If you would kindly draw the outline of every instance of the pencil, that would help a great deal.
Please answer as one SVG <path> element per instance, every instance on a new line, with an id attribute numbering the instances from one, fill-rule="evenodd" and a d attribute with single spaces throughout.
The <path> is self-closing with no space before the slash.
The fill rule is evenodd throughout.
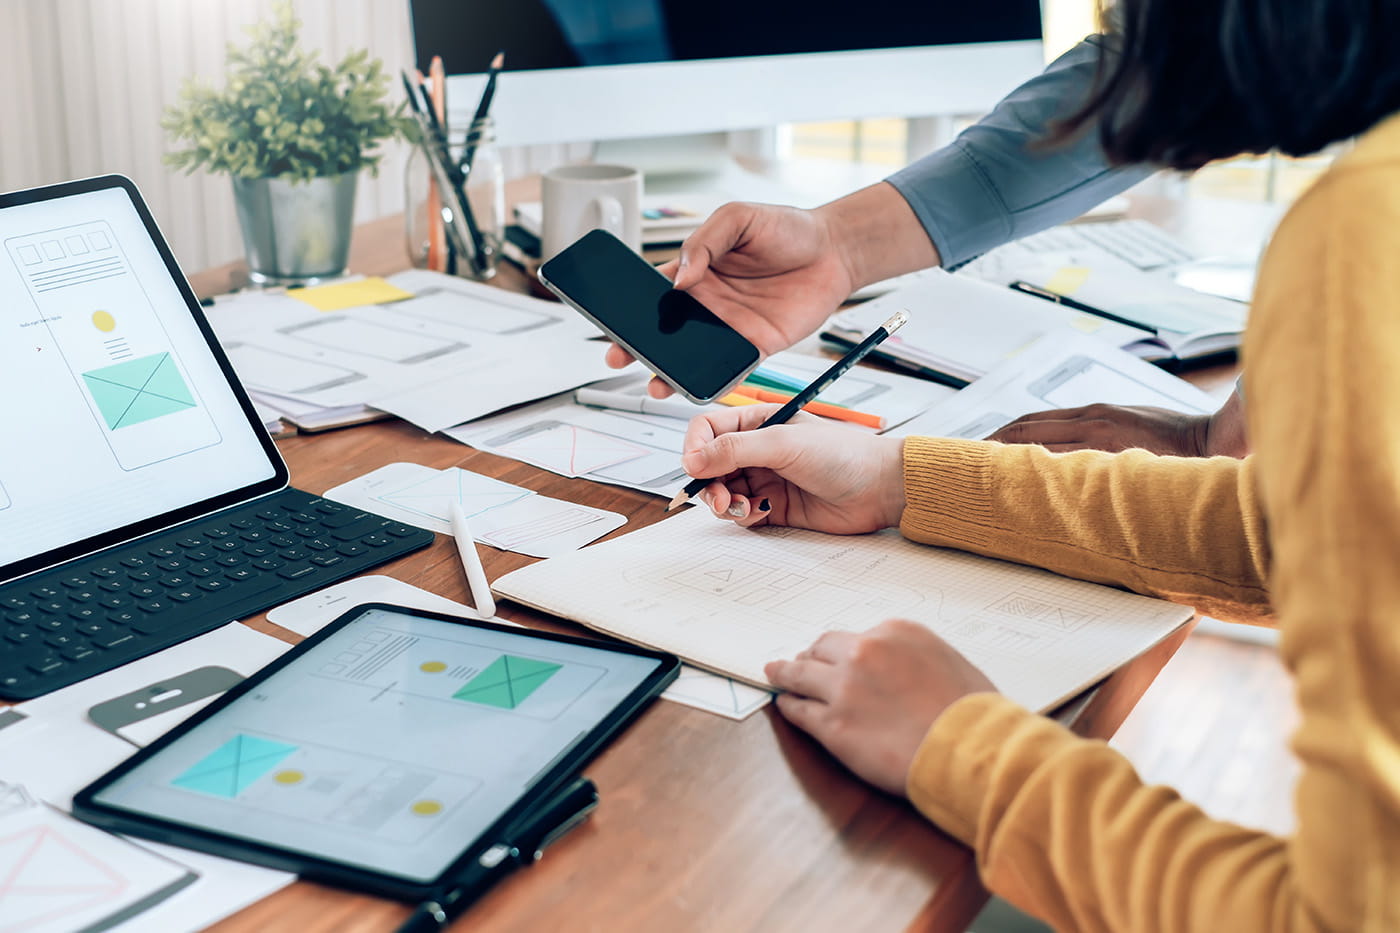
<path id="1" fill-rule="evenodd" d="M 430 172 L 430 183 L 428 200 L 429 248 L 427 263 L 430 271 L 443 272 L 447 270 L 445 230 L 442 221 L 442 204 L 437 185 Z M 429 71 L 429 102 L 440 122 L 445 122 L 445 70 L 440 56 L 432 56 Z"/>
<path id="2" fill-rule="evenodd" d="M 885 427 L 885 419 L 881 416 L 829 403 L 813 400 L 802 407 L 804 411 L 830 418 L 864 425 L 881 430 Z M 762 402 L 773 402 L 784 403 L 794 397 L 793 395 L 745 385 L 734 388 L 733 393 L 755 399 Z"/>
<path id="3" fill-rule="evenodd" d="M 489 64 L 487 81 L 471 124 L 468 129 L 468 141 L 459 165 L 464 175 L 469 175 L 470 173 L 477 147 L 476 143 L 472 140 L 472 135 L 478 123 L 488 115 L 494 95 L 498 75 L 504 64 L 504 50 L 500 50 Z"/>
<path id="4" fill-rule="evenodd" d="M 804 389 L 789 400 L 777 411 L 758 426 L 757 430 L 784 423 L 806 404 L 810 402 L 884 340 L 906 323 L 909 318 L 908 310 L 900 310 L 893 315 L 836 363 Z M 688 483 L 670 502 L 666 508 L 668 512 L 683 504 L 706 487 L 713 480 L 709 478 L 697 478 Z"/>

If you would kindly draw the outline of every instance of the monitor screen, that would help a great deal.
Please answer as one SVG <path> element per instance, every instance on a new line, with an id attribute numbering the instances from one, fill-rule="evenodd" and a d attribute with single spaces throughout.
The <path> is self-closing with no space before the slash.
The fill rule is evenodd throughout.
<path id="1" fill-rule="evenodd" d="M 264 429 L 250 415 L 227 366 L 186 295 L 168 251 L 122 179 L 96 180 L 0 197 L 0 423 L 5 440 L 0 445 L 0 580 L 173 522 L 232 497 L 279 486 L 286 475 Z"/>
<path id="2" fill-rule="evenodd" d="M 1040 39 L 1041 28 L 1039 0 L 1007 0 L 983 5 L 957 0 L 863 0 L 858 4 L 828 0 L 481 0 L 413 0 L 412 13 L 418 65 L 426 74 L 431 56 L 442 55 L 448 74 L 482 72 L 497 51 L 506 50 L 506 70 L 530 70 L 805 53 L 816 53 Z"/>
<path id="3" fill-rule="evenodd" d="M 1042 66 L 1040 0 L 1009 0 L 980 4 L 956 0 L 865 0 L 859 3 L 810 0 L 410 0 L 416 60 L 425 74 L 433 56 L 442 56 L 448 76 L 448 111 L 453 127 L 464 130 L 481 96 L 486 68 L 499 50 L 506 56 L 492 111 L 501 145 L 649 138 L 762 127 L 805 121 L 983 112 Z"/>

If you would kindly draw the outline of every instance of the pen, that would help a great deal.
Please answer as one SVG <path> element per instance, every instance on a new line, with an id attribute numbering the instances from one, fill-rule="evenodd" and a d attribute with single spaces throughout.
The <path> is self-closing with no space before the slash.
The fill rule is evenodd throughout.
<path id="1" fill-rule="evenodd" d="M 439 122 L 420 85 L 416 85 L 405 71 L 401 76 L 419 133 L 420 140 L 441 193 L 451 195 L 452 207 L 444 204 L 442 208 L 443 217 L 458 249 L 467 259 L 475 273 L 483 272 L 487 266 L 487 258 L 484 253 L 484 242 L 464 192 L 460 170 L 451 158 L 448 144 Z"/>
<path id="2" fill-rule="evenodd" d="M 653 415 L 688 419 L 705 410 L 704 406 L 698 406 L 680 398 L 656 399 L 644 394 L 583 387 L 575 391 L 575 402 L 594 407 Z"/>
<path id="3" fill-rule="evenodd" d="M 471 533 L 460 502 L 454 497 L 449 500 L 449 515 L 452 531 L 473 599 L 475 607 L 481 616 L 489 619 L 495 615 L 496 608 L 476 543 Z"/>
<path id="4" fill-rule="evenodd" d="M 1052 291 L 1019 280 L 1011 283 L 1010 288 L 1031 296 L 1051 301 L 1082 312 L 1157 335 L 1157 330 L 1141 323 L 1092 306 Z"/>
<path id="5" fill-rule="evenodd" d="M 863 425 L 882 430 L 885 426 L 885 419 L 881 416 L 852 409 L 848 407 L 814 400 L 803 406 L 803 410 L 829 418 Z M 785 403 L 794 396 L 790 394 L 750 386 L 740 385 L 733 390 L 735 394 L 749 397 L 761 402 L 774 402 Z"/>
<path id="6" fill-rule="evenodd" d="M 599 799 L 595 784 L 585 776 L 575 779 L 539 806 L 527 812 L 518 830 L 506 834 L 512 841 L 495 843 L 483 852 L 468 870 L 478 875 L 472 881 L 453 886 L 440 896 L 421 903 L 398 929 L 398 933 L 427 933 L 447 928 L 503 872 L 519 865 L 531 864 L 542 856 L 545 849 L 583 821 L 597 807 Z"/>
<path id="7" fill-rule="evenodd" d="M 493 57 L 488 69 L 486 84 L 479 102 L 471 124 L 468 129 L 468 138 L 465 150 L 459 165 L 464 176 L 469 175 L 474 159 L 477 146 L 472 133 L 478 123 L 488 115 L 494 94 L 497 77 L 504 64 L 504 49 Z"/>
<path id="8" fill-rule="evenodd" d="M 836 363 L 759 425 L 758 430 L 786 422 L 800 409 L 828 387 L 878 345 L 907 322 L 910 316 L 906 309 L 894 314 Z M 689 483 L 668 503 L 666 511 L 671 511 L 697 494 L 713 479 L 696 478 Z"/>

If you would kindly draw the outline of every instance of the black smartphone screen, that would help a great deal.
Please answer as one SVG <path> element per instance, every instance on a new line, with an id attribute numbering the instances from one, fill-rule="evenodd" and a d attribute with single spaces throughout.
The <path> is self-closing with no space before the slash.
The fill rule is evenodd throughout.
<path id="1" fill-rule="evenodd" d="M 543 265 L 541 279 L 619 340 L 653 370 L 696 399 L 710 399 L 727 388 L 759 360 L 758 349 L 688 293 L 673 289 L 669 281 L 617 238 L 601 230 L 593 230 Z"/>

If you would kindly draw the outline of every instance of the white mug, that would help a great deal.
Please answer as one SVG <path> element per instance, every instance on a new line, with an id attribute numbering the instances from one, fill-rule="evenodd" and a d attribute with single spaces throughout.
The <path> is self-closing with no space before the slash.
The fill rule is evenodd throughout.
<path id="1" fill-rule="evenodd" d="M 635 251 L 641 251 L 641 208 L 642 176 L 638 170 L 626 166 L 595 164 L 577 164 L 557 167 L 545 172 L 542 179 L 542 214 L 541 259 L 548 260 L 592 229 L 603 229 L 613 234 Z"/>

